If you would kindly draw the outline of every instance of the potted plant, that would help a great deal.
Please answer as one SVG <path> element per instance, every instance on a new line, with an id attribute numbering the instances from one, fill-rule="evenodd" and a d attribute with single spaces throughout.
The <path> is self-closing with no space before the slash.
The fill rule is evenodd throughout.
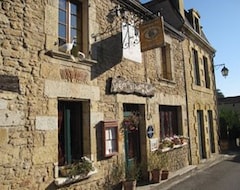
<path id="1" fill-rule="evenodd" d="M 151 152 L 149 156 L 148 163 L 149 171 L 151 178 L 151 182 L 154 183 L 159 183 L 160 181 L 160 174 L 162 166 L 161 157 L 159 155 L 159 151 L 153 151 L 155 152 Z"/>
<path id="2" fill-rule="evenodd" d="M 165 180 L 168 179 L 169 174 L 168 165 L 168 157 L 167 153 L 160 153 L 162 167 L 161 176 L 161 180 Z"/>
<path id="3" fill-rule="evenodd" d="M 160 143 L 159 148 L 163 150 L 168 150 L 172 148 L 173 148 L 174 144 L 174 143 L 171 138 L 167 137 L 165 137 Z"/>
<path id="4" fill-rule="evenodd" d="M 112 189 L 117 190 L 122 190 L 122 183 L 124 180 L 124 164 L 121 162 L 115 162 L 117 163 L 113 163 L 112 169 L 110 175 L 110 179 L 112 187 Z"/>
<path id="5" fill-rule="evenodd" d="M 129 166 L 126 169 L 126 175 L 125 179 L 126 178 L 123 184 L 124 188 L 124 190 L 135 190 L 136 188 L 136 184 L 139 177 L 140 171 L 139 167 L 135 164 L 133 164 Z"/>
<path id="6" fill-rule="evenodd" d="M 140 118 L 139 113 L 132 112 L 129 116 L 124 118 L 123 123 L 123 128 L 124 130 L 133 131 L 137 131 L 139 126 Z"/>

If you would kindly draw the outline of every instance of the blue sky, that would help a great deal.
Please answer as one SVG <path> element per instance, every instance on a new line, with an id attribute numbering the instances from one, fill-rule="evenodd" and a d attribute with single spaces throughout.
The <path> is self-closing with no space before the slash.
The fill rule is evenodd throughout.
<path id="1" fill-rule="evenodd" d="M 232 96 L 240 96 L 240 85 L 237 83 L 240 83 L 240 44 L 240 1 L 238 0 L 221 1 L 217 0 L 202 1 L 198 0 L 184 0 L 184 5 L 186 10 L 193 8 L 197 10 L 201 16 L 200 21 L 204 32 L 210 43 L 216 51 L 216 55 L 214 59 L 214 65 L 223 64 L 229 69 L 229 75 L 225 78 L 221 75 L 221 71 L 222 67 L 215 67 L 215 71 L 216 83 L 217 88 L 221 90 L 225 97 Z M 147 2 L 147 0 L 143 0 L 140 2 Z"/>

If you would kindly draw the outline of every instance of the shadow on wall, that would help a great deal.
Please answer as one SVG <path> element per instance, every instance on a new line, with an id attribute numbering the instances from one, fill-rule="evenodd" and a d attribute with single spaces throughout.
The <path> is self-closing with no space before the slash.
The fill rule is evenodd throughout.
<path id="1" fill-rule="evenodd" d="M 54 182 L 50 183 L 45 189 L 46 190 L 54 190 L 58 189 Z"/>
<path id="2" fill-rule="evenodd" d="M 96 145 L 97 147 L 96 146 L 97 150 L 97 161 L 99 161 L 103 160 L 103 139 L 102 135 L 103 131 L 102 130 L 102 125 L 100 121 L 99 123 L 97 123 L 95 127 L 96 127 L 96 137 L 97 141 Z"/>
<path id="3" fill-rule="evenodd" d="M 93 44 L 92 47 L 92 59 L 97 60 L 97 64 L 92 66 L 91 77 L 92 75 L 91 79 L 94 79 L 103 73 L 116 65 L 121 62 L 123 54 L 122 49 L 122 33 L 117 33 L 119 34 L 114 35 L 109 38 L 102 40 Z"/>

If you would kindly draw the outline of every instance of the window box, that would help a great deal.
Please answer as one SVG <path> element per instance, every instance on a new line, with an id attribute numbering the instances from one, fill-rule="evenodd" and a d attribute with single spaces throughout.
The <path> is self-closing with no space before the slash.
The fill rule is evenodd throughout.
<path id="1" fill-rule="evenodd" d="M 174 135 L 173 137 L 167 137 L 163 139 L 160 143 L 159 149 L 160 147 L 161 151 L 161 152 L 165 152 L 175 149 L 180 148 L 186 145 L 187 145 L 188 137 L 186 137 Z"/>
<path id="2" fill-rule="evenodd" d="M 60 186 L 62 186 L 77 182 L 82 180 L 87 179 L 94 174 L 98 172 L 97 171 L 95 168 L 94 171 L 90 171 L 88 174 L 84 175 L 79 175 L 68 177 L 60 177 L 56 178 L 54 182 L 55 182 L 55 185 Z"/>
<path id="3" fill-rule="evenodd" d="M 117 121 L 104 121 L 102 122 L 103 132 L 103 153 L 104 157 L 109 157 L 114 155 L 118 153 L 118 125 Z"/>
<path id="4" fill-rule="evenodd" d="M 76 182 L 81 180 L 89 178 L 92 175 L 96 173 L 97 173 L 97 171 L 94 167 L 91 160 L 90 160 L 86 157 L 82 157 L 81 161 L 71 164 L 64 166 L 59 167 L 59 175 L 61 176 L 55 179 L 55 183 L 57 186 L 61 186 Z"/>

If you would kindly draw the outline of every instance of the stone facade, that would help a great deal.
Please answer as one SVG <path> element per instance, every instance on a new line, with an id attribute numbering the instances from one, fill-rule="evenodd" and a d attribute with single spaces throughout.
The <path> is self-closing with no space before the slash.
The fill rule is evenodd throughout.
<path id="1" fill-rule="evenodd" d="M 82 149 L 83 154 L 92 160 L 97 172 L 87 179 L 59 188 L 66 189 L 105 189 L 109 188 L 110 169 L 116 161 L 125 158 L 124 135 L 121 131 L 121 127 L 124 116 L 125 104 L 139 105 L 142 117 L 140 127 L 141 161 L 147 163 L 150 146 L 150 141 L 146 134 L 147 127 L 151 125 L 154 129 L 154 138 L 160 139 L 159 105 L 180 107 L 179 124 L 181 128 L 181 135 L 190 136 L 190 146 L 192 157 L 192 163 L 198 163 L 198 146 L 196 116 L 196 109 L 212 110 L 216 119 L 214 87 L 214 82 L 209 90 L 194 89 L 190 63 L 191 56 L 188 50 L 196 43 L 191 40 L 182 41 L 169 32 L 165 32 L 165 40 L 171 46 L 172 80 L 164 80 L 160 74 L 162 57 L 160 47 L 143 53 L 137 52 L 142 58 L 142 62 L 136 62 L 123 57 L 121 37 L 119 33 L 121 29 L 120 21 L 116 19 L 112 24 L 106 20 L 108 12 L 116 6 L 111 0 L 101 1 L 93 0 L 83 1 L 84 12 L 83 17 L 89 18 L 83 22 L 84 33 L 83 50 L 87 59 L 77 60 L 69 55 L 59 52 L 56 43 L 58 39 L 58 1 L 52 0 L 35 1 L 1 0 L 0 5 L 0 78 L 11 78 L 9 85 L 0 84 L 0 189 L 56 189 L 55 180 L 58 176 L 59 116 L 59 104 L 69 102 L 81 103 L 82 124 L 84 128 L 82 141 L 83 145 Z M 108 158 L 102 156 L 102 148 L 101 136 L 99 132 L 100 122 L 105 120 L 116 120 L 118 124 L 118 155 Z M 155 89 L 154 96 L 148 97 L 138 94 L 110 93 L 110 80 L 118 75 L 134 83 L 151 84 Z M 182 160 L 175 160 L 171 169 L 175 170 L 188 165 L 188 151 L 187 146 L 174 154 L 181 154 Z M 210 58 L 205 50 L 201 47 L 200 52 Z M 208 144 L 207 146 L 207 157 L 211 156 Z M 209 142 L 208 137 L 205 144 Z M 210 79 L 214 81 L 214 76 Z"/>
<path id="2" fill-rule="evenodd" d="M 191 163 L 196 164 L 200 163 L 202 159 L 206 159 L 210 158 L 214 154 L 219 154 L 218 139 L 219 139 L 217 131 L 218 131 L 217 120 L 218 120 L 216 98 L 215 90 L 216 92 L 215 80 L 213 70 L 213 59 L 215 51 L 206 40 L 201 29 L 198 33 L 192 26 L 191 28 L 189 23 L 184 25 L 183 31 L 188 37 L 184 42 L 184 55 L 186 75 L 187 79 L 187 96 L 188 108 L 189 126 L 189 130 L 191 157 Z M 193 49 L 197 53 L 198 61 L 199 73 L 196 74 L 196 70 L 194 63 L 194 58 Z M 196 17 L 199 20 L 199 14 L 193 9 L 188 11 L 188 17 L 192 18 Z M 198 75 L 199 79 L 199 83 L 196 85 L 196 75 Z M 200 114 L 201 116 L 197 115 Z"/>

